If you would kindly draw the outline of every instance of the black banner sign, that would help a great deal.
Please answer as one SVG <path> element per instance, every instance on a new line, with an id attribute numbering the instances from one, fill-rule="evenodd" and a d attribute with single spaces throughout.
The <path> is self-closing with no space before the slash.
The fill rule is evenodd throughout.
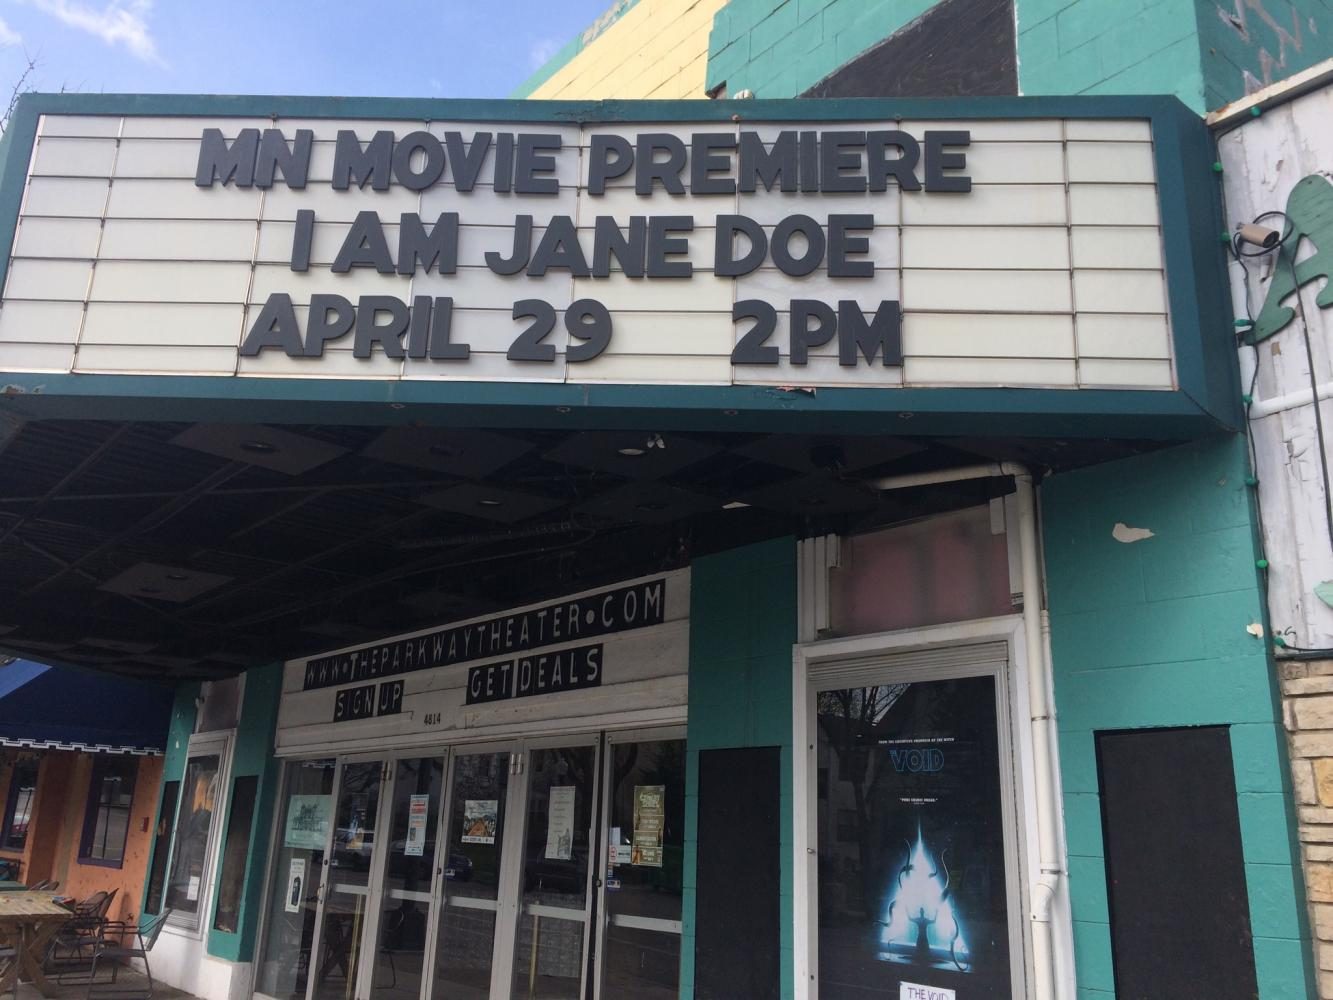
<path id="1" fill-rule="evenodd" d="M 579 638 L 593 638 L 663 623 L 665 611 L 665 578 L 661 578 L 449 628 L 417 637 L 368 646 L 306 662 L 303 690 L 312 690 L 522 652 Z"/>
<path id="2" fill-rule="evenodd" d="M 603 645 L 595 644 L 550 652 L 535 653 L 512 660 L 476 666 L 469 669 L 465 704 L 469 705 L 537 695 L 550 694 L 601 686 Z"/>
<path id="3" fill-rule="evenodd" d="M 333 723 L 352 721 L 378 716 L 397 714 L 401 712 L 403 693 L 403 681 L 393 681 L 372 685 L 365 685 L 336 692 Z"/>

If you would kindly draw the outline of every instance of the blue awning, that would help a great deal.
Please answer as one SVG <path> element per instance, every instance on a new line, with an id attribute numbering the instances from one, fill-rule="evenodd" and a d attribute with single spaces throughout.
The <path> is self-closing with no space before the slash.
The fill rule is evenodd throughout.
<path id="1" fill-rule="evenodd" d="M 158 754 L 164 750 L 173 697 L 172 688 L 97 673 L 52 667 L 25 660 L 17 660 L 0 667 L 0 745 L 113 753 Z"/>

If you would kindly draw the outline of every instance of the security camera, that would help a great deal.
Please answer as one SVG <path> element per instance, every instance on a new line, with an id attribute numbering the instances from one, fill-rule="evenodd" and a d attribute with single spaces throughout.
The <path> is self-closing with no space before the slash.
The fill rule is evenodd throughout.
<path id="1" fill-rule="evenodd" d="M 1265 250 L 1270 250 L 1277 246 L 1282 235 L 1277 231 L 1264 226 L 1249 223 L 1236 226 L 1237 237 L 1240 242 Z"/>

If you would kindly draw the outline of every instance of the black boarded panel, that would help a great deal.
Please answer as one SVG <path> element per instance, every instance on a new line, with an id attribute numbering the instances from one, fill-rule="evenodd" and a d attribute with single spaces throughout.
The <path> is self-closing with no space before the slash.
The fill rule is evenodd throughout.
<path id="1" fill-rule="evenodd" d="M 697 875 L 694 996 L 699 1000 L 766 1000 L 779 996 L 780 749 L 776 747 L 700 751 L 699 755 Z"/>
<path id="2" fill-rule="evenodd" d="M 1211 1000 L 1249 1000 L 1258 996 L 1229 731 L 1225 726 L 1098 733 L 1097 745 L 1113 956 L 1119 1000 L 1153 1000 L 1164 997 L 1205 997 Z"/>
<path id="3" fill-rule="evenodd" d="M 830 75 L 801 96 L 824 98 L 861 97 L 915 97 L 1012 96 L 1017 94 L 1017 71 L 1013 0 L 944 0 L 916 21 Z"/>

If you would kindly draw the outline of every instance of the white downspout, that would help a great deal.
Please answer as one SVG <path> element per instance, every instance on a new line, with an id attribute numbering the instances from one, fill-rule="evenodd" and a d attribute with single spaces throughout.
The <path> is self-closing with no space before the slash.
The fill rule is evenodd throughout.
<path id="1" fill-rule="evenodd" d="M 1020 573 L 1023 597 L 1023 627 L 1029 667 L 1027 681 L 1032 734 L 1037 823 L 1038 871 L 1032 887 L 1031 900 L 1034 981 L 1032 995 L 1037 1000 L 1054 1000 L 1059 994 L 1051 913 L 1063 879 L 1059 832 L 1060 812 L 1056 789 L 1056 725 L 1051 695 L 1050 662 L 1042 626 L 1042 584 L 1038 551 L 1035 495 L 1032 472 L 1022 464 L 1005 462 L 889 477 L 869 481 L 868 486 L 885 491 L 964 480 L 1011 476 L 1015 479 L 1019 535 Z"/>

